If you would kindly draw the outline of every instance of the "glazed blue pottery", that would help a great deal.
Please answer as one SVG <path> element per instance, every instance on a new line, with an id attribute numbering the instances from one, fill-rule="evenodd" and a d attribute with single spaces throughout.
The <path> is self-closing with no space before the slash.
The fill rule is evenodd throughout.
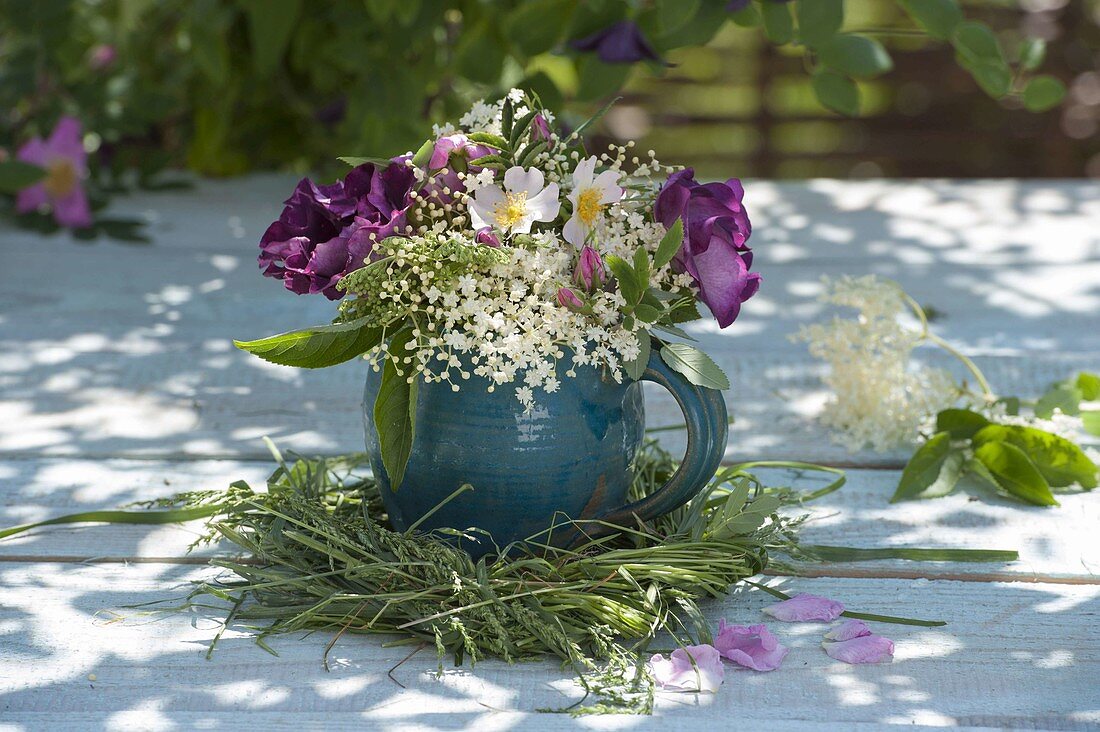
<path id="1" fill-rule="evenodd" d="M 633 525 L 671 511 L 696 496 L 718 469 L 727 440 L 727 415 L 721 392 L 696 386 L 666 366 L 654 348 L 643 379 L 661 384 L 673 394 L 683 411 L 687 426 L 687 453 L 680 468 L 664 487 L 642 500 L 628 504 L 627 493 L 632 477 L 632 465 L 644 437 L 644 403 L 641 383 L 626 380 L 619 385 L 592 366 L 577 366 L 575 377 L 561 376 L 559 390 L 550 394 L 537 389 L 535 409 L 525 413 L 510 384 L 488 392 L 488 381 L 476 376 L 461 382 L 457 393 L 446 383 L 419 383 L 414 442 L 403 483 L 394 492 L 382 463 L 377 434 L 371 420 L 382 374 L 370 371 L 366 382 L 364 405 L 367 450 L 393 527 L 404 532 L 433 509 L 439 508 L 418 525 L 418 530 L 455 529 L 465 533 L 458 543 L 476 558 L 523 539 L 562 547 L 578 540 L 578 529 L 569 520 L 596 520 L 616 525 Z M 602 524 L 580 524 L 588 536 L 608 531 Z M 474 487 L 439 507 L 441 503 L 465 483 Z M 567 370 L 568 357 L 558 364 L 561 372 Z"/>

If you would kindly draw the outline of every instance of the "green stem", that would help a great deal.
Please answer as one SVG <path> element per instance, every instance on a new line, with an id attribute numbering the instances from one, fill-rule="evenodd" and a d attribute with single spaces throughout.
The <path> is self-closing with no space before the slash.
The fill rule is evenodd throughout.
<path id="1" fill-rule="evenodd" d="M 904 625 L 910 625 L 924 627 L 941 627 L 947 625 L 946 621 L 917 619 L 882 615 L 845 611 L 840 616 L 850 618 Z M 791 596 L 774 588 L 745 579 L 744 582 L 782 600 L 790 600 Z"/>
<path id="2" fill-rule="evenodd" d="M 904 301 L 921 323 L 921 337 L 936 345 L 959 360 L 970 372 L 974 377 L 982 391 L 982 396 L 989 402 L 996 401 L 997 397 L 984 375 L 974 362 L 968 357 L 945 340 L 931 331 L 927 316 L 922 307 L 907 293 L 899 287 L 899 292 Z"/>

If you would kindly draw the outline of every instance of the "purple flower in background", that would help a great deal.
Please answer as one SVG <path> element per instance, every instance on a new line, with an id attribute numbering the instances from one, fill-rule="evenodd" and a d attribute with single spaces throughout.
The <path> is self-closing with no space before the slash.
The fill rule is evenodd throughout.
<path id="1" fill-rule="evenodd" d="M 762 624 L 749 626 L 727 625 L 723 618 L 719 623 L 719 630 L 714 642 L 715 647 L 723 657 L 741 665 L 757 671 L 771 671 L 779 668 L 789 649 L 778 642 L 777 638 Z"/>
<path id="2" fill-rule="evenodd" d="M 667 659 L 661 654 L 654 654 L 648 663 L 650 671 L 657 685 L 665 690 L 692 692 L 716 692 L 723 681 L 725 672 L 719 652 L 711 645 L 698 645 L 675 649 Z"/>
<path id="3" fill-rule="evenodd" d="M 695 181 L 693 169 L 688 168 L 671 175 L 659 193 L 655 205 L 655 218 L 667 227 L 671 227 L 679 217 L 683 220 L 684 241 L 673 261 L 675 269 L 689 273 L 700 290 L 699 297 L 710 309 L 722 328 L 729 326 L 738 316 L 741 304 L 753 296 L 759 288 L 760 274 L 748 271 L 752 263 L 752 253 L 746 243 L 751 233 L 751 225 L 742 201 L 744 191 L 739 179 L 730 179 L 726 182 L 701 184 Z"/>
<path id="4" fill-rule="evenodd" d="M 493 231 L 491 227 L 486 226 L 477 231 L 475 237 L 475 241 L 480 244 L 494 248 L 500 248 L 501 244 L 500 240 Z"/>
<path id="5" fill-rule="evenodd" d="M 596 51 L 601 61 L 608 64 L 628 64 L 647 59 L 668 65 L 657 53 L 645 37 L 635 22 L 631 20 L 623 20 L 583 38 L 572 41 L 570 45 L 579 51 Z"/>
<path id="6" fill-rule="evenodd" d="M 82 184 L 83 179 L 87 174 L 86 154 L 82 140 L 82 127 L 79 120 L 66 116 L 60 119 L 47 140 L 35 137 L 25 143 L 18 151 L 16 157 L 20 161 L 41 167 L 46 171 L 45 178 L 19 192 L 16 201 L 16 210 L 20 213 L 27 213 L 49 206 L 55 219 L 59 225 L 70 228 L 82 228 L 91 226 L 92 218 L 88 200 Z"/>
<path id="7" fill-rule="evenodd" d="M 607 280 L 607 272 L 603 261 L 598 252 L 586 244 L 581 251 L 573 277 L 574 283 L 582 287 L 588 292 L 593 292 L 602 287 Z"/>
<path id="8" fill-rule="evenodd" d="M 844 610 L 842 603 L 822 597 L 805 593 L 800 593 L 786 600 L 764 608 L 763 612 L 783 622 L 830 622 L 837 619 Z"/>
<path id="9" fill-rule="evenodd" d="M 858 620 L 850 620 L 825 634 L 822 646 L 830 657 L 850 664 L 879 663 L 893 659 L 894 643 L 889 639 L 873 634 L 866 624 Z"/>
<path id="10" fill-rule="evenodd" d="M 307 178 L 299 182 L 278 220 L 270 225 L 261 238 L 259 264 L 265 275 L 283 280 L 287 289 L 298 294 L 321 294 L 334 301 L 344 296 L 335 286 L 344 275 L 363 266 L 371 254 L 375 241 L 382 240 L 404 226 L 414 175 L 403 162 L 394 162 L 384 169 L 368 164 L 355 168 L 341 181 L 328 185 L 318 185 Z"/>
<path id="11" fill-rule="evenodd" d="M 117 51 L 114 46 L 106 44 L 100 44 L 89 50 L 88 57 L 88 67 L 95 71 L 103 71 L 113 65 L 117 58 Z"/>

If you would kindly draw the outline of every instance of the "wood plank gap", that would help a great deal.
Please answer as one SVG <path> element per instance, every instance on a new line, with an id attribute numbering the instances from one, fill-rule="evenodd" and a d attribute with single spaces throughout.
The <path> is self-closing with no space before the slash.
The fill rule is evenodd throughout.
<path id="1" fill-rule="evenodd" d="M 1085 576 L 1041 574 L 1031 574 L 1004 572 L 991 572 L 975 574 L 948 571 L 942 572 L 915 570 L 871 569 L 853 569 L 824 566 L 819 568 L 799 567 L 788 573 L 772 572 L 764 571 L 765 575 L 778 577 L 873 579 L 892 579 L 976 582 L 980 583 L 1011 582 L 1042 584 L 1088 585 L 1100 585 L 1100 576 Z"/>

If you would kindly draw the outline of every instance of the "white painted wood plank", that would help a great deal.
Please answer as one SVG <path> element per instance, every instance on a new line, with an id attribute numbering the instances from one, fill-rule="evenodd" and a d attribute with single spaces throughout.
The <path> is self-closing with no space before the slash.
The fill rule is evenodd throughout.
<path id="1" fill-rule="evenodd" d="M 813 519 L 804 525 L 803 538 L 808 543 L 866 547 L 905 546 L 1019 550 L 1021 559 L 1013 563 L 916 563 L 897 560 L 808 566 L 803 571 L 833 573 L 856 572 L 876 576 L 910 572 L 925 576 L 1061 578 L 1100 583 L 1100 543 L 1095 541 L 1095 527 L 1100 524 L 1100 494 L 1061 495 L 1062 507 L 1051 509 L 1024 506 L 984 494 L 976 501 L 965 493 L 941 499 L 892 505 L 887 502 L 899 476 L 899 471 L 850 470 L 848 484 L 839 491 L 806 506 Z M 117 507 L 133 501 L 154 499 L 182 491 L 223 487 L 240 478 L 260 486 L 272 468 L 271 462 L 219 461 L 188 462 L 61 459 L 0 461 L 0 526 L 25 523 L 69 513 Z M 181 526 L 54 526 L 0 541 L 0 558 L 52 557 L 73 560 L 111 558 L 178 559 L 197 536 L 202 523 L 194 522 Z M 778 486 L 792 477 L 773 471 L 762 475 Z M 191 558 L 197 561 L 213 552 L 204 550 Z"/>
<path id="2" fill-rule="evenodd" d="M 192 726 L 252 728 L 270 722 L 278 729 L 332 720 L 335 729 L 377 725 L 392 729 L 571 727 L 666 729 L 725 728 L 735 721 L 746 728 L 802 729 L 828 721 L 835 727 L 913 725 L 1048 729 L 1096 729 L 1100 724 L 1100 699 L 1094 682 L 1100 671 L 1100 642 L 1091 627 L 1100 608 L 1100 588 L 1012 583 L 990 584 L 886 580 L 804 579 L 782 583 L 787 591 L 807 591 L 840 599 L 852 609 L 943 618 L 951 623 L 942 630 L 880 625 L 875 630 L 897 641 L 896 661 L 880 666 L 849 666 L 830 660 L 818 647 L 825 625 L 769 623 L 791 651 L 782 669 L 766 675 L 728 668 L 726 683 L 715 696 L 661 695 L 655 719 L 572 719 L 534 714 L 536 708 L 558 705 L 578 697 L 568 675 L 551 661 L 510 665 L 493 661 L 437 674 L 435 655 L 425 650 L 394 672 L 404 690 L 386 678 L 386 671 L 405 656 L 407 648 L 381 649 L 379 639 L 344 636 L 333 649 L 331 673 L 322 670 L 321 652 L 330 635 L 275 639 L 278 658 L 266 654 L 242 632 L 228 632 L 211 662 L 203 657 L 216 625 L 208 615 L 170 616 L 153 621 L 130 610 L 124 621 L 112 622 L 121 606 L 183 594 L 189 581 L 208 576 L 208 571 L 162 565 L 98 566 L 0 564 L 5 601 L 0 613 L 0 680 L 4 723 L 33 725 L 47 719 L 57 730 L 93 727 L 152 729 Z M 759 609 L 771 599 L 750 591 L 708 604 L 707 617 L 745 623 L 764 621 Z"/>

